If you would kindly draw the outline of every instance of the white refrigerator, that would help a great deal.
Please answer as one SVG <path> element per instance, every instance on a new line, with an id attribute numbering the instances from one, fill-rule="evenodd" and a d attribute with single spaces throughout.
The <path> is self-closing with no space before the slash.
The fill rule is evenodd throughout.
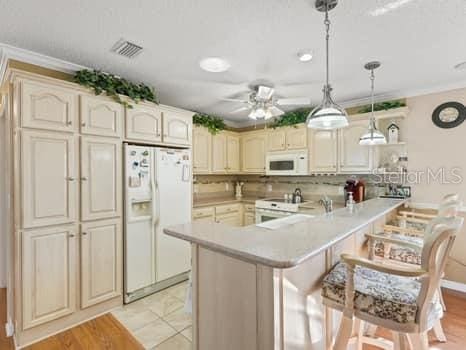
<path id="1" fill-rule="evenodd" d="M 163 227 L 190 222 L 191 218 L 192 197 L 191 188 L 192 179 L 191 170 L 191 150 L 172 149 L 125 144 L 125 226 L 124 239 L 125 283 L 125 303 L 130 302 L 179 282 L 187 279 L 191 266 L 191 249 L 189 243 L 163 234 Z"/>

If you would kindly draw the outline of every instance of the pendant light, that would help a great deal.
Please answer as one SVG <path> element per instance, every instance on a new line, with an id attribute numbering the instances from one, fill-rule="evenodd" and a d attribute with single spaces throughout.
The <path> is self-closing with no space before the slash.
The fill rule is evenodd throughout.
<path id="1" fill-rule="evenodd" d="M 368 63 L 363 67 L 371 72 L 370 78 L 371 82 L 371 115 L 368 132 L 361 136 L 359 144 L 365 146 L 370 146 L 386 144 L 387 143 L 386 138 L 383 133 L 376 129 L 376 122 L 374 114 L 374 81 L 375 79 L 374 70 L 380 67 L 381 63 L 377 61 L 373 61 Z"/>
<path id="2" fill-rule="evenodd" d="M 330 24 L 328 12 L 337 6 L 338 0 L 317 0 L 315 5 L 317 10 L 321 12 L 325 12 L 325 19 L 324 23 L 326 28 L 326 83 L 323 89 L 323 99 L 320 105 L 311 111 L 307 118 L 306 124 L 310 128 L 331 130 L 346 127 L 348 124 L 347 114 L 345 110 L 334 102 L 331 96 L 332 87 L 329 83 L 329 36 Z"/>

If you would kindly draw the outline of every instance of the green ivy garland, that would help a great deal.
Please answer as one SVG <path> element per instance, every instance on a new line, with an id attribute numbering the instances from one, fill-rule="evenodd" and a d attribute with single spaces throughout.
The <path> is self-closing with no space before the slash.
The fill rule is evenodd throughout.
<path id="1" fill-rule="evenodd" d="M 198 113 L 193 116 L 193 122 L 195 125 L 199 125 L 207 128 L 211 134 L 215 135 L 226 128 L 226 125 L 222 119 L 218 117 L 200 113 Z"/>
<path id="2" fill-rule="evenodd" d="M 313 108 L 300 108 L 295 110 L 286 112 L 273 122 L 271 125 L 272 128 L 276 128 L 280 127 L 291 126 L 302 123 L 305 123 L 306 119 L 310 112 Z"/>
<path id="3" fill-rule="evenodd" d="M 393 100 L 395 101 L 388 101 L 374 104 L 374 111 L 377 111 L 388 110 L 396 108 L 405 107 L 406 103 L 403 101 L 397 100 Z M 366 105 L 362 107 L 361 107 L 358 112 L 361 113 L 367 113 L 372 111 L 372 106 L 370 105 Z"/>
<path id="4" fill-rule="evenodd" d="M 124 95 L 128 97 L 136 103 L 143 101 L 149 101 L 158 104 L 157 96 L 153 88 L 141 83 L 135 84 L 123 78 L 96 70 L 91 71 L 84 69 L 76 72 L 74 78 L 75 82 L 86 87 L 93 89 L 95 94 L 99 95 L 105 92 L 108 96 L 112 98 L 117 102 L 129 108 L 134 108 L 131 104 L 121 98 L 120 95 Z"/>

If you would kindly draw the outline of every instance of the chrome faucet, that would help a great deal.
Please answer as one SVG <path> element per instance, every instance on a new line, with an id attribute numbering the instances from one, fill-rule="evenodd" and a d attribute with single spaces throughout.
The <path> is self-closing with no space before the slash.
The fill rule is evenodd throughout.
<path id="1" fill-rule="evenodd" d="M 333 211 L 333 200 L 331 200 L 328 196 L 324 196 L 323 198 L 319 200 L 319 204 L 321 204 L 324 208 L 326 213 L 329 213 Z"/>

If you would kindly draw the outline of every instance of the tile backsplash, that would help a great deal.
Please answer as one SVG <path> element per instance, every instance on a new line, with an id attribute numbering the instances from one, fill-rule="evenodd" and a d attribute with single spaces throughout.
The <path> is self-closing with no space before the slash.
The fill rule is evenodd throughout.
<path id="1" fill-rule="evenodd" d="M 376 182 L 377 177 L 372 175 L 323 175 L 301 176 L 270 176 L 248 175 L 237 175 L 233 176 L 223 175 L 199 175 L 194 177 L 194 199 L 200 199 L 217 197 L 234 196 L 235 184 L 238 181 L 244 182 L 243 191 L 243 196 L 264 197 L 281 197 L 286 193 L 292 193 L 296 188 L 300 188 L 305 199 L 314 199 L 326 195 L 339 202 L 343 202 L 343 187 L 347 179 L 352 178 L 357 178 L 363 180 L 366 185 L 366 198 L 373 198 L 385 193 L 385 184 Z"/>

